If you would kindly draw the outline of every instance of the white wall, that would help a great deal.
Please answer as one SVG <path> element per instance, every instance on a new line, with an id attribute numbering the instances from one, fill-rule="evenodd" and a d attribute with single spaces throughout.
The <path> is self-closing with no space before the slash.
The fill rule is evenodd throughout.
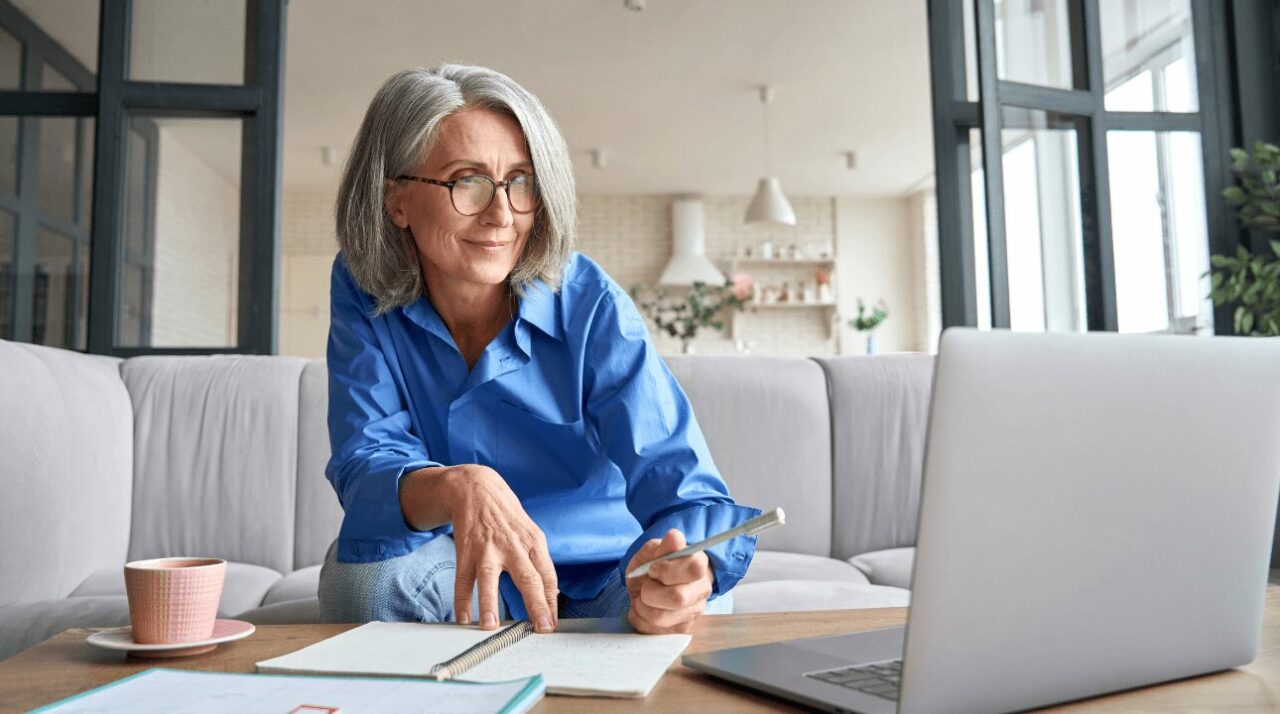
<path id="1" fill-rule="evenodd" d="M 878 299 L 885 299 L 890 316 L 877 330 L 878 347 L 880 352 L 915 351 L 923 349 L 917 328 L 917 284 L 924 272 L 918 265 L 912 226 L 911 202 L 907 199 L 881 198 L 870 199 L 841 197 L 836 199 L 835 226 L 837 242 L 840 311 L 846 321 L 856 315 L 857 298 L 861 297 L 869 309 Z M 865 337 L 848 326 L 842 326 L 842 354 L 862 354 L 865 350 Z"/>
<path id="2" fill-rule="evenodd" d="M 854 314 L 854 296 L 858 290 L 873 301 L 882 295 L 890 304 L 891 316 L 879 333 L 881 351 L 916 350 L 925 343 L 917 333 L 917 291 L 920 287 L 920 221 L 912 222 L 911 203 L 906 199 L 837 199 L 829 197 L 790 197 L 798 217 L 797 227 L 765 227 L 741 223 L 748 197 L 704 197 L 707 256 L 727 273 L 742 244 L 756 245 L 766 240 L 783 245 L 835 239 L 838 263 L 833 277 L 843 321 Z M 280 353 L 318 358 L 323 357 L 327 337 L 329 269 L 337 247 L 333 223 L 333 194 L 327 191 L 286 192 L 282 215 L 283 242 L 280 341 Z M 635 195 L 588 195 L 579 197 L 579 249 L 600 263 L 623 288 L 655 283 L 671 253 L 671 196 Z M 739 313 L 736 334 L 754 354 L 802 356 L 862 352 L 863 342 L 844 326 L 837 337 L 830 329 L 831 310 L 802 307 Z M 812 280 L 813 266 L 743 267 L 761 282 Z M 701 354 L 734 353 L 740 347 L 729 335 L 712 331 L 699 335 L 694 346 Z M 678 352 L 679 342 L 655 333 L 658 347 L 667 354 Z"/>
<path id="3" fill-rule="evenodd" d="M 332 262 L 338 250 L 333 213 L 334 193 L 319 191 L 285 193 L 282 202 L 282 244 L 279 340 L 279 354 L 321 358 L 325 355 L 329 323 L 329 285 Z"/>
<path id="4" fill-rule="evenodd" d="M 239 188 L 203 161 L 167 127 L 160 126 L 157 169 L 155 272 L 153 291 L 152 346 L 227 346 L 235 344 L 239 229 Z"/>
<path id="5" fill-rule="evenodd" d="M 671 196 L 587 196 L 580 197 L 580 250 L 600 263 L 628 291 L 636 284 L 655 285 L 671 253 L 672 239 Z M 749 197 L 704 197 L 706 256 L 724 272 L 731 272 L 733 259 L 743 245 L 757 246 L 767 240 L 779 245 L 831 242 L 834 238 L 832 198 L 789 196 L 798 218 L 795 227 L 748 225 L 742 223 Z M 782 309 L 747 310 L 736 315 L 736 332 L 701 331 L 693 344 L 698 354 L 735 353 L 739 347 L 734 338 L 742 339 L 742 347 L 754 354 L 791 355 L 803 356 L 836 353 L 836 342 L 830 328 L 831 311 L 811 306 Z M 738 268 L 763 284 L 787 282 L 794 288 L 800 280 L 813 281 L 814 266 L 769 266 L 751 265 Z M 679 341 L 658 333 L 651 324 L 659 349 L 665 353 L 679 352 Z"/>

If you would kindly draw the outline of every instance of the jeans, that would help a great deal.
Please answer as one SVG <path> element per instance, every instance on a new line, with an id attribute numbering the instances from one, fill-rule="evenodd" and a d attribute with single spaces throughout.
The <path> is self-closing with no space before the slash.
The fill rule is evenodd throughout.
<path id="1" fill-rule="evenodd" d="M 337 543 L 331 545 L 321 570 L 318 595 L 322 623 L 340 623 L 378 621 L 455 622 L 454 601 L 456 553 L 453 539 L 447 535 L 439 535 L 413 552 L 402 556 L 368 563 L 343 563 L 336 560 Z M 561 597 L 558 614 L 562 619 L 624 617 L 630 606 L 629 594 L 618 578 L 611 578 L 599 595 L 589 600 L 577 600 Z M 732 612 L 732 593 L 726 593 L 706 605 L 706 614 L 727 614 Z M 472 622 L 479 622 L 478 598 L 473 588 L 472 599 Z M 511 619 L 499 596 L 499 620 Z"/>

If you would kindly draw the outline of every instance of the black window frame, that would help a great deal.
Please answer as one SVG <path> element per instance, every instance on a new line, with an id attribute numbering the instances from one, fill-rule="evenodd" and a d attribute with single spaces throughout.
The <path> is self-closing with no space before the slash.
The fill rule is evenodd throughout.
<path id="1" fill-rule="evenodd" d="M 979 95 L 977 102 L 966 98 L 964 5 L 953 0 L 928 0 L 943 327 L 978 325 L 973 243 L 972 188 L 969 129 L 990 129 L 982 133 L 992 327 L 1009 327 L 1008 280 L 1005 249 L 1000 109 L 1010 106 L 1074 115 L 1084 122 L 1078 140 L 1087 330 L 1117 331 L 1118 325 L 1111 233 L 1109 176 L 1106 137 L 1110 130 L 1189 131 L 1200 134 L 1210 253 L 1233 253 L 1237 245 L 1264 245 L 1262 237 L 1244 233 L 1217 192 L 1232 183 L 1229 148 L 1258 140 L 1276 141 L 1280 133 L 1280 73 L 1280 4 L 1259 0 L 1191 0 L 1199 110 L 1195 113 L 1106 111 L 1098 0 L 1070 1 L 1075 89 L 1058 89 L 1002 80 L 996 77 L 994 0 L 972 0 Z M 1230 307 L 1218 307 L 1214 313 L 1214 332 L 1230 335 Z"/>
<path id="2" fill-rule="evenodd" d="M 244 84 L 228 85 L 128 80 L 133 0 L 101 0 L 96 91 L 71 93 L 0 91 L 0 115 L 96 117 L 90 258 L 87 352 L 125 357 L 147 354 L 274 354 L 277 349 L 277 325 L 282 145 L 282 113 L 286 0 L 245 0 Z M 121 345 L 118 339 L 123 281 L 125 193 L 129 123 L 139 117 L 229 118 L 242 119 L 239 255 L 236 335 L 233 347 L 154 347 Z M 20 21 L 31 23 L 22 13 L 0 0 L 0 12 L 11 11 Z"/>

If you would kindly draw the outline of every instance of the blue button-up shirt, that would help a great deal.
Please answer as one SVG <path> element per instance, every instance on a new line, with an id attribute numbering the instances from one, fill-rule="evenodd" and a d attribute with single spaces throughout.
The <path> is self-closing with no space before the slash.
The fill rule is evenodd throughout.
<path id="1" fill-rule="evenodd" d="M 610 577 L 619 577 L 642 543 L 678 527 L 691 543 L 742 523 L 761 511 L 735 504 L 715 466 L 687 398 L 654 347 L 644 321 L 626 292 L 589 258 L 574 253 L 557 293 L 538 280 L 525 291 L 517 314 L 469 369 L 441 318 L 426 297 L 372 318 L 374 300 L 354 282 L 341 254 L 335 259 L 331 285 L 331 322 L 327 357 L 330 387 L 329 424 L 332 456 L 325 471 L 346 511 L 337 544 L 340 562 L 366 562 L 404 555 L 452 528 L 448 525 L 428 531 L 413 530 L 403 519 L 398 490 L 400 477 L 422 467 L 471 463 L 487 465 L 499 473 L 546 536 L 562 593 L 573 599 L 589 599 L 598 595 Z M 755 536 L 735 538 L 706 551 L 714 574 L 713 598 L 731 589 L 744 575 L 755 551 Z M 523 600 L 505 573 L 499 588 L 513 617 L 526 617 Z"/>

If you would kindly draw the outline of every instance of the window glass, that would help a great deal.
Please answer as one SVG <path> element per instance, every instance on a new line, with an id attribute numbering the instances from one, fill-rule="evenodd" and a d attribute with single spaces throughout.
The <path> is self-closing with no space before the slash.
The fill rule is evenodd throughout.
<path id="1" fill-rule="evenodd" d="M 19 116 L 0 116 L 0 194 L 17 194 L 17 169 Z"/>
<path id="2" fill-rule="evenodd" d="M 235 347 L 239 274 L 241 119 L 154 119 L 138 117 L 130 120 L 126 155 L 124 263 L 120 272 L 122 301 L 117 344 L 122 347 Z"/>
<path id="3" fill-rule="evenodd" d="M 1004 129 L 1002 133 L 1005 226 L 1010 318 L 1010 329 L 1026 331 L 1082 331 L 1086 329 L 1077 142 L 1077 128 L 1073 120 L 1046 112 L 1006 108 L 1003 113 Z"/>
<path id="4" fill-rule="evenodd" d="M 1148 111 L 1193 112 L 1198 110 L 1194 61 L 1195 43 L 1191 18 L 1190 0 L 1117 0 L 1099 3 L 1104 76 L 1106 89 L 1105 106 L 1108 111 Z M 1147 77 L 1140 90 L 1131 86 L 1124 91 L 1115 91 L 1144 73 Z"/>
<path id="5" fill-rule="evenodd" d="M 77 160 L 77 119 L 73 117 L 43 117 L 36 120 L 39 139 L 37 162 L 38 170 L 37 186 L 38 204 L 41 210 L 57 218 L 70 222 L 75 222 L 76 190 L 79 183 L 76 176 Z"/>
<path id="6" fill-rule="evenodd" d="M 1113 131 L 1108 133 L 1113 237 L 1119 329 L 1123 332 L 1173 331 L 1183 333 L 1212 332 L 1212 306 L 1208 299 L 1208 245 L 1200 138 L 1197 133 L 1181 132 Z"/>
<path id="7" fill-rule="evenodd" d="M 129 77 L 134 80 L 239 85 L 244 82 L 245 0 L 220 0 L 214 3 L 203 0 L 134 0 L 133 7 Z"/>
<path id="8" fill-rule="evenodd" d="M 0 339 L 13 339 L 12 322 L 14 273 L 14 218 L 12 214 L 0 210 Z"/>
<path id="9" fill-rule="evenodd" d="M 997 55 L 997 74 L 1000 79 L 1066 89 L 1073 88 L 1073 81 L 1070 14 L 1070 0 L 995 0 L 995 34 Z"/>
<path id="10" fill-rule="evenodd" d="M 74 317 L 71 313 L 72 306 L 77 304 L 76 298 L 77 278 L 73 260 L 75 239 L 40 225 L 36 232 L 34 272 L 34 291 L 32 313 L 33 343 L 65 348 L 72 345 Z"/>
<path id="11" fill-rule="evenodd" d="M 11 34 L 0 28 L 0 90 L 16 90 L 21 89 L 21 68 L 22 44 Z"/>

